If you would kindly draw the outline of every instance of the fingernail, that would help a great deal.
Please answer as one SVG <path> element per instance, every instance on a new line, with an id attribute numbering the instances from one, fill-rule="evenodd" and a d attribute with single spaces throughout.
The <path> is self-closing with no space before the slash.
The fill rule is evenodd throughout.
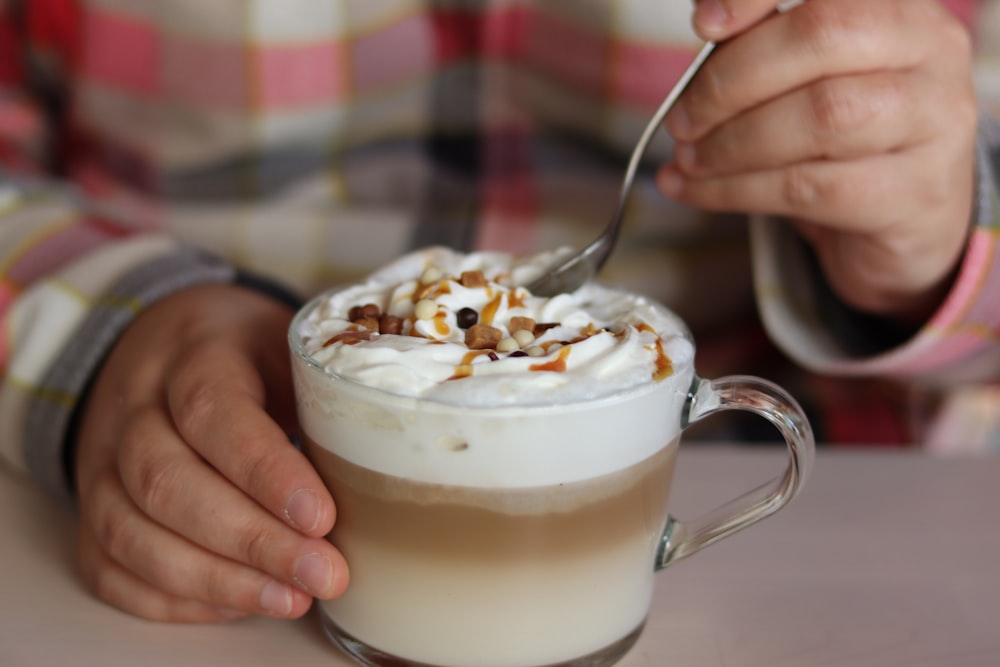
<path id="1" fill-rule="evenodd" d="M 316 597 L 323 597 L 331 587 L 333 576 L 333 566 L 329 559 L 317 553 L 312 553 L 301 556 L 295 563 L 293 576 L 295 581 L 307 592 Z"/>
<path id="2" fill-rule="evenodd" d="M 319 502 L 314 492 L 307 489 L 300 489 L 293 493 L 286 504 L 285 513 L 286 518 L 291 525 L 300 531 L 309 532 L 315 529 L 319 521 Z"/>
<path id="3" fill-rule="evenodd" d="M 674 159 L 677 164 L 685 170 L 690 171 L 695 167 L 697 160 L 697 150 L 693 144 L 687 143 L 676 143 L 674 150 Z"/>
<path id="4" fill-rule="evenodd" d="M 694 16 L 694 24 L 704 32 L 709 34 L 721 32 L 727 25 L 731 19 L 732 15 L 725 3 L 721 0 L 699 0 L 695 9 Z"/>
<path id="5" fill-rule="evenodd" d="M 277 616 L 287 616 L 291 613 L 292 607 L 292 589 L 288 586 L 277 581 L 270 581 L 262 588 L 260 596 L 260 605 L 262 609 Z"/>

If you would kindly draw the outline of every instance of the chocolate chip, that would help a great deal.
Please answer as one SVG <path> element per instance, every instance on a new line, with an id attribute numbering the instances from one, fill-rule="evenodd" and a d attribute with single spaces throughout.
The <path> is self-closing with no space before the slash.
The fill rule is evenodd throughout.
<path id="1" fill-rule="evenodd" d="M 351 322 L 355 322 L 362 318 L 362 307 L 357 305 L 349 309 L 348 318 Z"/>
<path id="2" fill-rule="evenodd" d="M 457 325 L 462 329 L 467 329 L 476 324 L 478 321 L 479 316 L 477 311 L 468 307 L 462 307 L 456 314 Z"/>
<path id="3" fill-rule="evenodd" d="M 523 357 L 528 356 L 527 353 L 522 350 L 517 350 L 513 352 L 512 352 L 507 356 L 511 357 Z"/>
<path id="4" fill-rule="evenodd" d="M 368 303 L 361 307 L 361 316 L 364 318 L 373 318 L 378 319 L 381 313 L 380 309 L 377 305 L 372 303 Z"/>

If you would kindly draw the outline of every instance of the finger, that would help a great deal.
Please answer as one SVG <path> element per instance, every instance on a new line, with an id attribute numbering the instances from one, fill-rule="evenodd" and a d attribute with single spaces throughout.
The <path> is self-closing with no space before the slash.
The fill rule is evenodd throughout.
<path id="1" fill-rule="evenodd" d="M 815 80 L 835 75 L 914 67 L 924 58 L 929 47 L 925 40 L 913 39 L 914 24 L 926 22 L 918 2 L 869 2 L 865 0 L 811 0 L 788 12 L 771 18 L 719 47 L 703 66 L 666 118 L 667 129 L 680 141 L 694 141 L 734 115 Z"/>
<path id="2" fill-rule="evenodd" d="M 709 210 L 777 215 L 812 220 L 821 212 L 823 224 L 843 230 L 874 233 L 881 227 L 895 224 L 919 213 L 923 207 L 937 205 L 950 196 L 948 189 L 957 185 L 947 179 L 924 179 L 921 171 L 924 161 L 894 153 L 849 162 L 819 161 L 800 163 L 785 167 L 700 179 L 687 177 L 673 166 L 663 167 L 657 175 L 657 183 L 666 196 L 680 203 Z M 914 183 L 926 185 L 915 195 Z"/>
<path id="3" fill-rule="evenodd" d="M 263 614 L 281 618 L 301 616 L 311 605 L 311 596 L 258 571 L 211 553 L 152 521 L 132 502 L 117 474 L 109 471 L 102 476 L 88 506 L 86 530 L 97 536 L 97 543 L 108 560 L 125 569 L 165 595 L 183 600 L 196 600 L 214 608 L 243 613 Z"/>
<path id="4" fill-rule="evenodd" d="M 97 597 L 115 607 L 139 617 L 156 621 L 191 623 L 203 623 L 224 621 L 242 617 L 246 614 L 237 610 L 218 608 L 200 601 L 174 596 L 156 588 L 111 559 L 102 551 L 89 533 L 83 533 L 79 548 L 79 560 L 84 581 Z"/>
<path id="5" fill-rule="evenodd" d="M 786 11 L 800 4 L 804 0 L 695 0 L 696 5 L 692 23 L 697 33 L 706 40 L 722 41 L 744 31 L 776 11 Z"/>
<path id="6" fill-rule="evenodd" d="M 325 539 L 305 537 L 270 514 L 214 470 L 171 431 L 166 415 L 162 411 L 151 409 L 140 412 L 125 424 L 119 456 L 119 463 L 125 488 L 138 507 L 157 522 L 207 550 L 294 585 L 313 596 L 326 599 L 338 596 L 347 587 L 347 565 L 340 553 Z"/>
<path id="7" fill-rule="evenodd" d="M 778 0 L 696 0 L 693 22 L 696 32 L 705 39 L 720 41 L 744 30 L 768 15 L 780 4 L 785 4 Z"/>
<path id="8" fill-rule="evenodd" d="M 261 376 L 243 352 L 234 346 L 212 342 L 199 345 L 186 356 L 183 364 L 172 369 L 168 378 L 167 398 L 172 418 L 181 437 L 224 476 L 274 515 L 306 535 L 317 537 L 327 534 L 335 521 L 335 507 L 332 498 L 313 467 L 262 407 L 266 399 Z M 277 390 L 292 392 L 290 384 Z"/>
<path id="9" fill-rule="evenodd" d="M 912 147 L 928 139 L 940 117 L 934 95 L 921 77 L 911 72 L 894 71 L 823 79 L 736 116 L 693 143 L 679 143 L 675 149 L 675 158 L 679 168 L 688 176 L 705 177 L 776 168 L 799 162 L 823 159 L 845 160 Z M 928 104 L 917 104 L 920 99 L 930 100 Z"/>

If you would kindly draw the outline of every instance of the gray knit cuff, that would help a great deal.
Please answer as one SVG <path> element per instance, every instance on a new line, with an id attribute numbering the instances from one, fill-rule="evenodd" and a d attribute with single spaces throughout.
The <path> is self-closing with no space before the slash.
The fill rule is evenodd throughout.
<path id="1" fill-rule="evenodd" d="M 977 177 L 973 216 L 973 225 L 979 227 L 1000 228 L 1000 120 L 982 113 L 978 132 L 976 173 Z"/>
<path id="2" fill-rule="evenodd" d="M 72 471 L 68 469 L 67 437 L 75 411 L 98 368 L 124 329 L 144 309 L 157 300 L 188 287 L 205 283 L 234 282 L 236 270 L 224 261 L 194 248 L 182 247 L 175 252 L 158 258 L 127 273 L 96 303 L 55 361 L 43 381 L 36 398 L 31 401 L 26 416 L 25 457 L 29 471 L 39 484 L 52 494 L 67 499 L 72 499 Z"/>

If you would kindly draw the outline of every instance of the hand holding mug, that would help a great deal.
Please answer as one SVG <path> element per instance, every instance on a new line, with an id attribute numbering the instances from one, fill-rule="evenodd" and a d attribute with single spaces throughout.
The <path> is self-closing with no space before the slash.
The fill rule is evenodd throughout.
<path id="1" fill-rule="evenodd" d="M 307 460 L 291 445 L 286 434 L 294 424 L 285 336 L 291 314 L 284 305 L 249 290 L 227 285 L 204 285 L 180 291 L 152 305 L 129 326 L 106 359 L 89 395 L 78 434 L 76 474 L 81 516 L 79 556 L 84 578 L 100 598 L 137 616 L 163 621 L 208 622 L 255 614 L 284 618 L 301 616 L 310 608 L 313 597 L 332 597 L 346 586 L 347 568 L 341 555 L 322 538 L 334 522 L 334 502 Z"/>

